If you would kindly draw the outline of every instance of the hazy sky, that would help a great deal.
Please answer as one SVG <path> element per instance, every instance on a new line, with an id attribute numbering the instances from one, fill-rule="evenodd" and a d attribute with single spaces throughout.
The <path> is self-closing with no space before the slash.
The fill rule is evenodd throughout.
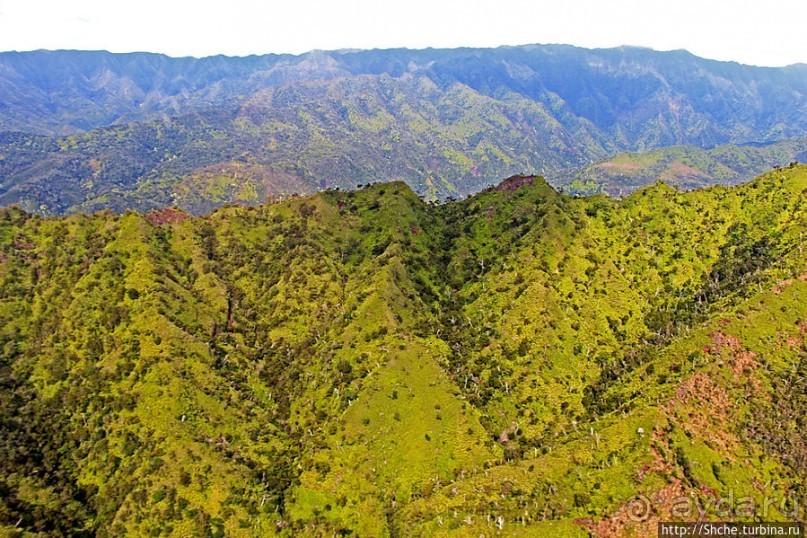
<path id="1" fill-rule="evenodd" d="M 775 66 L 807 61 L 807 0 L 643 0 L 470 0 L 460 1 L 410 0 L 391 2 L 364 0 L 337 1 L 289 0 L 281 2 L 249 0 L 198 1 L 176 0 L 0 0 L 0 50 L 69 49 L 159 52 L 174 56 L 239 55 L 288 52 L 299 53 L 314 49 L 359 48 L 489 46 L 535 43 L 562 43 L 588 47 L 610 47 L 624 44 L 646 46 L 661 50 L 684 48 L 702 57 L 760 65 Z"/>

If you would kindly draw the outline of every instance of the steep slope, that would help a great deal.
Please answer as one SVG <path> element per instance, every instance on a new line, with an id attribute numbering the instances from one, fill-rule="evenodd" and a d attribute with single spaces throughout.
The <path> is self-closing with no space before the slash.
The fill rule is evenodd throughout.
<path id="1" fill-rule="evenodd" d="M 470 270 L 460 280 L 489 269 L 476 283 L 461 287 L 445 327 L 460 326 L 447 336 L 453 351 L 451 370 L 470 401 L 482 412 L 482 423 L 504 449 L 508 464 L 494 467 L 485 476 L 447 487 L 426 501 L 413 503 L 407 515 L 437 533 L 445 524 L 474 533 L 507 526 L 516 535 L 527 525 L 533 532 L 557 535 L 654 535 L 659 520 L 727 517 L 727 505 L 736 510 L 738 497 L 747 500 L 745 517 L 762 515 L 763 501 L 778 507 L 766 509 L 765 517 L 798 519 L 792 508 L 802 500 L 806 475 L 803 463 L 804 445 L 797 416 L 790 408 L 781 415 L 770 409 L 771 389 L 790 391 L 803 386 L 805 261 L 803 249 L 805 166 L 766 175 L 740 190 L 712 189 L 682 195 L 663 185 L 647 189 L 617 204 L 600 197 L 535 210 L 534 191 L 494 191 L 454 206 L 487 215 L 464 225 L 473 235 Z M 508 252 L 503 258 L 479 248 L 491 237 L 503 237 Z M 527 211 L 527 225 L 518 226 L 511 216 Z"/>
<path id="2" fill-rule="evenodd" d="M 317 65 L 316 60 L 279 55 L 243 58 L 211 57 L 199 59 L 191 58 L 171 58 L 163 55 L 146 53 L 115 54 L 103 51 L 40 51 L 0 53 L 1 76 L 0 100 L 3 104 L 0 125 L 0 130 L 62 135 L 84 132 L 93 128 L 187 113 L 199 107 L 207 108 L 216 106 L 254 91 L 266 85 L 288 80 L 283 74 L 290 64 L 298 66 L 298 73 Z M 320 77 L 327 73 L 325 65 L 307 71 L 317 71 Z M 290 78 L 297 81 L 301 78 L 299 74 Z"/>
<path id="3" fill-rule="evenodd" d="M 0 132 L 0 202 L 23 204 L 27 210 L 58 213 L 106 208 L 146 210 L 173 202 L 198 213 L 231 202 L 261 203 L 267 194 L 308 193 L 329 186 L 352 186 L 370 181 L 403 179 L 421 195 L 440 197 L 470 194 L 514 172 L 530 172 L 551 176 L 571 167 L 579 168 L 617 153 L 686 144 L 704 148 L 725 144 L 770 143 L 807 135 L 807 70 L 801 65 L 772 69 L 709 61 L 679 51 L 663 53 L 629 47 L 599 50 L 539 45 L 491 49 L 344 51 L 318 51 L 303 55 L 236 58 L 173 59 L 157 55 L 48 51 L 0 54 Z M 64 135 L 47 140 L 40 135 Z"/>
<path id="4" fill-rule="evenodd" d="M 535 167 L 555 169 L 606 155 L 605 150 L 594 145 L 581 150 L 575 138 L 558 126 L 544 107 L 513 95 L 494 101 L 461 84 L 441 90 L 428 77 L 405 75 L 397 79 L 384 75 L 355 77 L 327 83 L 310 83 L 279 87 L 254 95 L 239 108 L 191 115 L 169 121 L 116 127 L 52 140 L 15 134 L 0 139 L 0 203 L 20 203 L 28 210 L 50 213 L 134 208 L 143 211 L 175 204 L 199 214 L 227 202 L 261 203 L 270 195 L 313 192 L 332 187 L 350 188 L 382 178 L 404 180 L 419 193 L 432 197 L 467 195 L 488 185 L 491 178 Z"/>
<path id="5" fill-rule="evenodd" d="M 807 166 L 794 166 L 770 172 L 747 185 L 683 193 L 659 184 L 616 202 L 601 196 L 575 199 L 559 194 L 538 177 L 516 176 L 465 201 L 439 206 L 424 203 L 401 181 L 352 192 L 330 191 L 255 208 L 230 207 L 198 219 L 175 210 L 44 219 L 9 207 L 0 216 L 0 383 L 0 436 L 6 456 L 0 463 L 0 522 L 11 536 L 25 531 L 47 535 L 380 535 L 652 535 L 657 520 L 732 519 L 799 520 L 805 487 L 804 372 L 807 281 L 803 237 L 807 223 Z M 735 498 L 728 519 L 721 503 Z"/>
<path id="6" fill-rule="evenodd" d="M 44 134 L 67 134 L 118 123 L 147 120 L 212 106 L 280 84 L 332 79 L 346 76 L 386 74 L 396 78 L 408 72 L 422 72 L 443 88 L 459 82 L 491 98 L 511 91 L 547 106 L 565 127 L 584 118 L 615 139 L 623 136 L 631 149 L 688 143 L 707 145 L 731 142 L 773 140 L 803 135 L 806 127 L 804 118 L 807 72 L 804 64 L 782 68 L 760 68 L 700 59 L 684 51 L 661 52 L 631 47 L 591 50 L 559 45 L 533 45 L 490 49 L 463 49 L 315 51 L 298 56 L 276 55 L 243 57 L 175 58 L 152 54 L 113 54 L 105 52 L 45 51 L 0 54 L 3 112 L 0 130 L 19 130 Z"/>

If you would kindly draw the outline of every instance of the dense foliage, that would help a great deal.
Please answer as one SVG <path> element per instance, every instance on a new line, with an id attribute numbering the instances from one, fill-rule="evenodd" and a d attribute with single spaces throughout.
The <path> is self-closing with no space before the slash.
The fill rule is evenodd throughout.
<path id="1" fill-rule="evenodd" d="M 355 192 L 329 191 L 257 207 L 226 207 L 206 217 L 192 217 L 177 209 L 46 218 L 11 207 L 0 211 L 0 531 L 9 536 L 473 535 L 610 536 L 654 531 L 658 520 L 699 518 L 699 512 L 671 513 L 675 500 L 689 499 L 711 519 L 797 520 L 793 505 L 805 506 L 804 361 L 807 351 L 807 259 L 802 248 L 807 219 L 807 166 L 774 170 L 744 186 L 683 193 L 660 183 L 615 202 L 603 196 L 573 198 L 557 193 L 540 177 L 517 176 L 466 200 L 440 206 L 422 201 L 402 182 L 372 185 Z M 771 505 L 752 514 L 716 512 L 714 502 L 729 495 Z M 633 511 L 637 497 L 650 504 L 644 514 Z"/>

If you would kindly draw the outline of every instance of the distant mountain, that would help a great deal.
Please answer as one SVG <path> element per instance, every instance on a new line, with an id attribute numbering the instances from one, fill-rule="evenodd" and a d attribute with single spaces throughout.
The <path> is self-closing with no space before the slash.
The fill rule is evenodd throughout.
<path id="1" fill-rule="evenodd" d="M 14 133 L 0 134 L 0 203 L 21 203 L 26 209 L 54 213 L 133 208 L 145 211 L 174 204 L 198 213 L 227 202 L 258 203 L 273 194 L 310 193 L 327 187 L 355 188 L 357 184 L 386 180 L 404 180 L 420 193 L 434 198 L 465 195 L 489 185 L 493 176 L 537 169 L 560 169 L 567 165 L 607 155 L 607 151 L 592 140 L 586 146 L 561 128 L 542 106 L 515 93 L 496 100 L 459 84 L 443 91 L 427 76 L 406 74 L 396 79 L 386 75 L 363 75 L 326 82 L 310 82 L 272 88 L 253 95 L 239 106 L 189 114 L 168 120 L 100 128 L 87 133 L 56 138 Z"/>
<path id="2" fill-rule="evenodd" d="M 688 190 L 714 185 L 734 185 L 748 181 L 768 170 L 794 162 L 807 162 L 807 138 L 767 144 L 731 145 L 720 146 L 707 150 L 692 146 L 679 146 L 664 148 L 643 153 L 622 153 L 579 170 L 569 169 L 558 177 L 555 183 L 569 193 L 578 194 L 592 194 L 603 192 L 611 195 L 620 196 L 660 181 Z"/>
<path id="3" fill-rule="evenodd" d="M 634 150 L 688 142 L 706 146 L 729 142 L 768 141 L 807 135 L 807 64 L 780 68 L 762 68 L 702 59 L 683 51 L 663 52 L 628 47 L 592 50 L 556 45 L 535 45 L 491 49 L 428 49 L 424 50 L 316 51 L 298 56 L 278 55 L 244 57 L 174 58 L 148 53 L 114 54 L 105 52 L 45 51 L 0 54 L 0 129 L 49 134 L 68 134 L 114 124 L 182 114 L 190 110 L 241 100 L 262 89 L 284 84 L 367 75 L 423 73 L 444 89 L 459 83 L 492 98 L 513 92 L 545 105 L 566 129 L 584 120 L 617 142 Z"/>
<path id="4" fill-rule="evenodd" d="M 329 191 L 258 207 L 228 207 L 198 219 L 176 209 L 45 218 L 11 208 L 0 209 L 0 530 L 3 536 L 522 536 L 622 538 L 656 535 L 658 521 L 803 521 L 807 489 L 807 280 L 807 166 L 787 166 L 739 187 L 683 192 L 658 184 L 616 201 L 603 196 L 574 198 L 555 192 L 541 177 L 515 176 L 464 201 L 439 205 L 422 202 L 402 181 L 346 192 Z"/>
<path id="5" fill-rule="evenodd" d="M 229 202 L 253 202 L 284 192 L 312 192 L 326 186 L 350 187 L 371 181 L 404 180 L 421 194 L 433 197 L 466 195 L 515 172 L 542 173 L 550 177 L 568 168 L 583 167 L 617 153 L 688 144 L 704 148 L 725 144 L 766 143 L 807 136 L 807 66 L 761 68 L 701 59 L 683 51 L 663 52 L 634 48 L 590 50 L 566 46 L 531 46 L 490 49 L 318 51 L 298 56 L 171 58 L 159 55 L 61 51 L 0 54 L 0 155 L 0 202 L 18 202 L 30 210 L 61 213 L 106 207 L 147 209 L 174 202 L 198 212 Z"/>
<path id="6" fill-rule="evenodd" d="M 263 83 L 249 81 L 261 78 L 261 73 L 282 71 L 283 66 L 293 59 L 295 64 L 304 63 L 304 59 L 271 55 L 258 58 L 239 58 L 215 57 L 201 59 L 175 58 L 149 53 L 116 54 L 107 52 L 69 51 L 0 52 L 0 129 L 54 135 L 84 132 L 99 127 L 181 114 L 197 107 L 215 106 L 261 88 Z M 283 81 L 283 76 L 269 77 L 268 83 Z"/>

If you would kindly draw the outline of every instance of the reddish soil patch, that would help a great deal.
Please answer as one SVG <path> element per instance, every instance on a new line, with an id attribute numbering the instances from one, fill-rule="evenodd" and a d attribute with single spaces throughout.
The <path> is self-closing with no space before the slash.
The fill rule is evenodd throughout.
<path id="1" fill-rule="evenodd" d="M 750 351 L 740 351 L 742 352 L 735 353 L 730 364 L 732 370 L 736 379 L 747 375 L 756 388 L 756 380 L 751 375 L 760 365 L 756 359 L 757 355 Z"/>
<path id="2" fill-rule="evenodd" d="M 715 418 L 720 419 L 726 418 L 727 410 L 732 407 L 732 403 L 723 387 L 717 384 L 706 374 L 702 372 L 698 372 L 679 384 L 673 397 L 670 402 L 671 404 L 680 403 L 709 403 L 710 411 L 716 413 Z"/>
<path id="3" fill-rule="evenodd" d="M 598 166 L 603 169 L 610 171 L 623 172 L 630 172 L 637 171 L 643 168 L 639 164 L 627 162 L 615 162 L 608 162 L 600 163 Z"/>
<path id="4" fill-rule="evenodd" d="M 678 161 L 674 161 L 667 166 L 666 173 L 674 177 L 706 177 L 704 173 L 692 167 Z"/>
<path id="5" fill-rule="evenodd" d="M 730 351 L 736 351 L 743 348 L 742 347 L 741 343 L 737 337 L 720 332 L 714 332 L 709 335 L 715 343 L 714 349 L 717 353 L 727 348 Z"/>
<path id="6" fill-rule="evenodd" d="M 532 185 L 537 176 L 514 175 L 506 179 L 493 188 L 498 191 L 514 191 L 526 185 Z"/>
<path id="7" fill-rule="evenodd" d="M 650 450 L 653 459 L 652 463 L 647 464 L 640 469 L 637 474 L 637 478 L 641 480 L 649 473 L 664 473 L 668 472 L 672 469 L 669 464 L 658 450 L 655 444 L 667 444 L 668 442 L 666 438 L 668 432 L 660 428 L 654 428 L 652 436 L 654 443 L 651 445 Z"/>
<path id="8" fill-rule="evenodd" d="M 738 439 L 726 428 L 730 423 L 730 411 L 735 406 L 724 388 L 716 383 L 706 373 L 697 373 L 680 383 L 674 395 L 666 405 L 664 409 L 668 415 L 678 417 L 675 421 L 697 438 L 703 439 L 715 447 L 721 448 L 724 456 L 731 459 L 732 447 L 738 443 Z"/>
<path id="9" fill-rule="evenodd" d="M 755 392 L 759 387 L 759 383 L 753 375 L 754 371 L 761 366 L 757 360 L 757 354 L 744 348 L 738 338 L 732 335 L 728 335 L 721 332 L 715 332 L 710 335 L 714 342 L 714 350 L 717 354 L 723 350 L 727 350 L 731 353 L 728 364 L 734 374 L 735 380 L 743 377 L 748 378 Z"/>
<path id="10" fill-rule="evenodd" d="M 162 225 L 182 222 L 188 219 L 188 215 L 176 208 L 164 208 L 166 209 L 156 210 L 151 212 L 146 215 L 146 219 L 154 225 Z"/>

